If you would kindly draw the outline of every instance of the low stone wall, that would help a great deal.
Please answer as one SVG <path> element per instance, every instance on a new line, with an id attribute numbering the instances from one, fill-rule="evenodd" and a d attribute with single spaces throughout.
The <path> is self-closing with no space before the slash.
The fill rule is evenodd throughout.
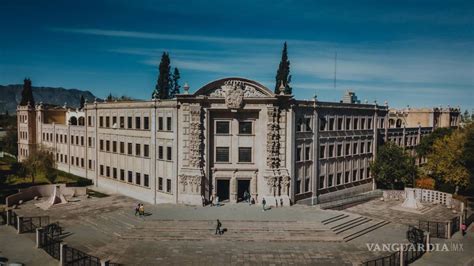
<path id="1" fill-rule="evenodd" d="M 60 186 L 61 193 L 66 197 L 82 196 L 87 194 L 86 187 L 68 187 L 64 184 L 50 184 L 48 185 L 40 185 L 34 186 L 24 189 L 20 189 L 18 193 L 11 195 L 6 198 L 6 206 L 9 207 L 19 203 L 20 200 L 25 201 L 31 200 L 37 197 L 50 197 L 54 193 L 54 189 L 56 186 Z"/>
<path id="2" fill-rule="evenodd" d="M 373 186 L 372 182 L 369 182 L 364 184 L 339 190 L 340 191 L 335 191 L 323 194 L 319 196 L 318 203 L 325 203 L 329 202 L 343 199 L 363 193 L 368 192 L 372 190 Z"/>
<path id="3" fill-rule="evenodd" d="M 394 200 L 398 200 L 402 201 L 406 198 L 406 193 L 411 193 L 409 192 L 415 191 L 415 198 L 422 203 L 430 203 L 441 204 L 447 207 L 452 208 L 457 210 L 461 210 L 462 206 L 461 202 L 453 198 L 451 194 L 434 190 L 423 189 L 417 188 L 405 188 L 405 190 L 383 190 L 383 197 L 385 201 Z"/>

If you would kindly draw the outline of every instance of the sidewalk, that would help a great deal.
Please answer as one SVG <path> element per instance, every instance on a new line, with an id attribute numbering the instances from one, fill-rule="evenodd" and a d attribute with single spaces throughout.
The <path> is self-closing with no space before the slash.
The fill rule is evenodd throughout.
<path id="1" fill-rule="evenodd" d="M 37 249 L 35 246 L 35 242 L 31 239 L 31 237 L 25 234 L 17 234 L 11 226 L 1 225 L 0 228 L 0 257 L 4 257 L 8 259 L 8 263 L 21 263 L 25 265 L 32 265 L 57 266 L 59 262 L 51 257 L 45 252 L 41 249 Z"/>
<path id="2" fill-rule="evenodd" d="M 446 252 L 442 251 L 436 251 L 424 254 L 423 256 L 412 264 L 417 266 L 426 265 L 463 265 L 470 266 L 474 265 L 474 224 L 471 224 L 467 231 L 465 237 L 462 236 L 461 232 L 458 232 L 450 239 L 443 241 L 439 239 L 432 239 L 432 243 L 446 243 L 449 249 L 451 247 L 451 243 L 456 244 L 461 243 L 462 245 L 463 251 L 450 251 Z"/>

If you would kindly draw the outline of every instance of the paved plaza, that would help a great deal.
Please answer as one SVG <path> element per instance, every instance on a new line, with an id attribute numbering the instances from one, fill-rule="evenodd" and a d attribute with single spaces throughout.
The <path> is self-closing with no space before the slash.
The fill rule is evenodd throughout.
<path id="1" fill-rule="evenodd" d="M 202 207 L 166 204 L 158 205 L 145 205 L 145 217 L 134 216 L 136 201 L 125 196 L 113 195 L 105 198 L 77 198 L 75 202 L 55 206 L 46 211 L 34 206 L 39 201 L 30 201 L 20 206 L 16 211 L 19 215 L 30 216 L 49 215 L 52 221 L 57 221 L 64 227 L 67 234 L 63 241 L 68 245 L 100 258 L 127 265 L 177 264 L 182 265 L 269 265 L 302 265 L 306 264 L 333 265 L 353 265 L 389 253 L 369 251 L 365 243 L 407 243 L 405 236 L 408 224 L 429 215 L 441 215 L 437 218 L 447 218 L 452 212 L 439 206 L 435 206 L 424 214 L 400 213 L 389 208 L 394 202 L 371 201 L 342 211 L 322 210 L 316 207 L 296 205 L 291 207 L 275 208 L 263 211 L 261 205 L 235 204 L 226 204 L 220 207 Z M 34 248 L 34 234 L 15 235 L 11 227 L 3 228 L 0 234 L 7 234 L 24 239 L 21 245 L 47 256 L 43 251 Z M 222 235 L 215 235 L 216 219 L 220 219 L 227 231 Z M 13 250 L 2 250 L 6 255 L 12 254 Z M 45 262 L 37 265 L 50 265 Z"/>

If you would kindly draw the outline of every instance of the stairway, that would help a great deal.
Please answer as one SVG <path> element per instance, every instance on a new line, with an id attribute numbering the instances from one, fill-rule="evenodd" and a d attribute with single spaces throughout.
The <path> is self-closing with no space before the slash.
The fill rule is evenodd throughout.
<path id="1" fill-rule="evenodd" d="M 370 218 L 358 215 L 345 213 L 336 213 L 333 217 L 323 220 L 321 223 L 326 226 L 331 230 L 337 235 L 341 237 L 346 243 L 361 236 L 365 235 L 374 231 L 390 223 L 389 221 L 382 220 L 378 219 Z"/>

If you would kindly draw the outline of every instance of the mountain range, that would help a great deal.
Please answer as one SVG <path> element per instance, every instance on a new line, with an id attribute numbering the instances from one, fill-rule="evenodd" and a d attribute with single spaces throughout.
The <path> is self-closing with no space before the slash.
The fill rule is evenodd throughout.
<path id="1" fill-rule="evenodd" d="M 96 97 L 91 92 L 77 89 L 67 89 L 60 87 L 32 87 L 33 91 L 33 96 L 36 103 L 40 103 L 58 105 L 62 106 L 66 103 L 67 106 L 74 107 L 80 107 L 80 97 L 83 96 L 88 102 L 92 102 Z M 14 84 L 12 85 L 0 85 L 0 113 L 7 111 L 11 114 L 16 113 L 16 108 L 21 99 L 21 93 L 23 86 L 22 84 Z"/>

